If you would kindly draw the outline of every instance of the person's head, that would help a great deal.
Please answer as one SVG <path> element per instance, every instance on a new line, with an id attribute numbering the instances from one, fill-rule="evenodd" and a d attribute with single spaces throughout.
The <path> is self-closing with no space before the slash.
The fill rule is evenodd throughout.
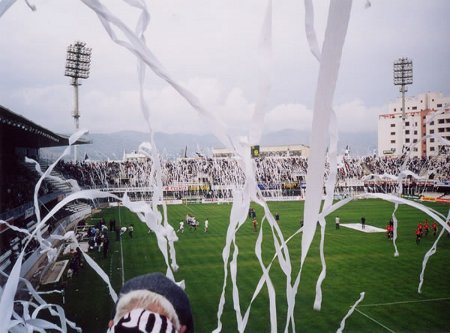
<path id="1" fill-rule="evenodd" d="M 110 322 L 108 332 L 112 333 L 129 332 L 166 332 L 167 327 L 171 331 L 172 326 L 175 332 L 186 333 L 194 332 L 193 321 L 189 299 L 183 289 L 176 284 L 161 273 L 150 273 L 133 278 L 125 283 L 120 292 L 119 299 L 115 307 L 113 318 Z"/>

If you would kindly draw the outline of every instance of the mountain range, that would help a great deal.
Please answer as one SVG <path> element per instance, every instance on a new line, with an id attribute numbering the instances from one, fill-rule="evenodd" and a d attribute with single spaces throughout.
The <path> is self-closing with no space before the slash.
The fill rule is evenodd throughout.
<path id="1" fill-rule="evenodd" d="M 81 145 L 78 149 L 78 158 L 83 159 L 87 157 L 92 160 L 121 160 L 124 153 L 129 153 L 138 150 L 139 145 L 143 142 L 149 142 L 150 138 L 148 133 L 133 131 L 122 131 L 111 133 L 92 133 L 87 137 L 93 144 Z M 172 158 L 184 156 L 192 157 L 199 153 L 210 157 L 212 148 L 221 148 L 223 146 L 216 137 L 211 134 L 206 135 L 184 134 L 186 133 L 169 134 L 159 132 L 155 134 L 155 144 L 164 157 Z M 373 153 L 377 146 L 377 133 L 363 133 L 339 132 L 338 154 L 342 154 L 348 145 L 351 155 L 357 156 L 371 154 Z M 302 144 L 309 145 L 309 132 L 289 129 L 280 131 L 267 133 L 263 134 L 260 146 L 271 146 L 295 144 Z M 41 156 L 46 155 L 50 158 L 54 157 L 62 152 L 62 148 L 46 148 L 41 150 Z"/>

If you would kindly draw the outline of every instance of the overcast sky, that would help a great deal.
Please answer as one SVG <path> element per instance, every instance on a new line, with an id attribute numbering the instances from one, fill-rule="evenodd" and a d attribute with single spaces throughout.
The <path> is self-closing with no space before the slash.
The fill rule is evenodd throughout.
<path id="1" fill-rule="evenodd" d="M 122 130 L 146 130 L 139 106 L 135 56 L 111 41 L 94 12 L 79 0 L 30 0 L 38 9 L 32 13 L 24 1 L 17 1 L 0 19 L 0 104 L 58 133 L 70 133 L 74 131 L 73 110 L 73 91 L 69 78 L 64 76 L 66 47 L 78 39 L 93 49 L 90 79 L 83 80 L 80 89 L 80 125 L 95 133 L 104 133 Z M 409 96 L 433 90 L 448 95 L 450 91 L 450 18 L 450 0 L 372 0 L 370 8 L 365 8 L 366 0 L 354 0 L 334 101 L 340 131 L 376 131 L 377 114 L 387 112 L 387 104 L 399 97 L 398 87 L 393 86 L 392 62 L 400 57 L 410 57 L 414 63 L 414 83 L 409 89 Z M 205 106 L 221 117 L 230 129 L 241 129 L 249 123 L 257 95 L 258 71 L 257 64 L 257 47 L 266 4 L 264 0 L 157 0 L 148 2 L 151 20 L 146 36 L 148 46 L 175 78 L 198 96 Z M 271 88 L 264 130 L 268 132 L 288 128 L 307 130 L 311 125 L 314 96 L 319 65 L 308 48 L 304 26 L 304 2 L 299 0 L 273 0 L 273 56 L 271 72 Z M 193 109 L 166 83 L 148 71 L 145 87 L 147 101 L 152 111 L 152 125 L 157 132 L 208 133 L 208 128 Z M 103 2 L 134 30 L 138 12 L 120 0 L 109 0 Z M 323 40 L 329 1 L 315 1 L 315 22 L 320 45 Z"/>

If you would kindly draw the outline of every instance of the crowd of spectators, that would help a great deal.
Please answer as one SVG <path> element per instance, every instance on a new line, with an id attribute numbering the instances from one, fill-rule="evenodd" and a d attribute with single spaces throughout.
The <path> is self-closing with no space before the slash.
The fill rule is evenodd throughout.
<path id="1" fill-rule="evenodd" d="M 72 178 L 78 181 L 79 185 L 86 188 L 142 187 L 151 187 L 155 182 L 155 170 L 152 170 L 152 161 L 149 159 L 145 161 L 106 161 L 60 162 L 57 167 L 67 178 Z M 450 180 L 450 157 L 424 158 L 408 158 L 404 157 L 394 158 L 371 156 L 353 158 L 346 156 L 339 162 L 337 172 L 337 181 L 344 181 L 353 179 L 360 180 L 369 175 L 379 175 L 388 174 L 396 176 L 403 170 L 407 170 L 425 179 L 436 180 Z M 244 172 L 236 159 L 219 157 L 221 158 L 183 158 L 175 160 L 161 161 L 161 177 L 163 186 L 173 186 L 179 184 L 192 184 L 205 183 L 211 185 L 242 185 L 245 180 Z M 255 165 L 255 176 L 260 188 L 271 189 L 298 186 L 305 178 L 308 166 L 308 160 L 303 157 L 272 156 L 254 159 Z M 328 166 L 324 176 L 326 177 L 330 174 Z"/>
<path id="2" fill-rule="evenodd" d="M 79 161 L 75 163 L 70 161 L 60 161 L 56 168 L 65 178 L 76 180 L 81 188 L 109 188 L 128 187 L 151 188 L 157 182 L 157 170 L 152 170 L 152 161 L 148 159 L 143 161 Z M 407 170 L 425 179 L 441 181 L 450 181 L 450 156 L 442 156 L 433 158 L 381 157 L 374 156 L 356 157 L 346 156 L 339 161 L 337 171 L 337 187 L 350 180 L 362 180 L 369 175 L 380 175 L 387 174 L 396 176 L 403 170 Z M 234 158 L 214 158 L 198 157 L 161 161 L 161 176 L 162 186 L 176 186 L 180 184 L 206 184 L 210 187 L 217 186 L 224 186 L 221 195 L 227 196 L 231 195 L 229 185 L 243 186 L 245 179 L 245 175 L 238 160 Z M 279 189 L 299 189 L 304 182 L 308 167 L 308 161 L 305 157 L 293 156 L 267 156 L 254 159 L 256 180 L 260 188 L 264 190 Z M 1 213 L 33 200 L 34 187 L 39 177 L 24 166 L 19 164 L 14 173 L 8 178 L 0 189 L 1 204 L 0 202 Z M 44 181 L 39 190 L 39 196 L 45 195 L 51 191 L 51 186 Z M 203 189 L 206 196 L 211 195 L 209 189 Z M 324 177 L 329 177 L 329 167 L 327 167 Z"/>

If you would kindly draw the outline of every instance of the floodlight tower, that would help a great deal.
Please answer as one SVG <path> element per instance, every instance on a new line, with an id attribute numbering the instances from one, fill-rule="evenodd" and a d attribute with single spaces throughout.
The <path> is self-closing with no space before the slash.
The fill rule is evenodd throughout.
<path id="1" fill-rule="evenodd" d="M 408 88 L 407 86 L 413 83 L 413 64 L 411 59 L 405 58 L 400 58 L 394 62 L 393 70 L 394 76 L 394 85 L 400 85 L 400 91 L 402 94 L 402 117 L 403 129 L 401 138 L 402 152 L 403 154 L 404 140 L 404 135 L 406 114 L 405 107 L 405 92 L 407 92 Z"/>
<path id="2" fill-rule="evenodd" d="M 92 49 L 86 47 L 86 43 L 80 41 L 76 41 L 75 43 L 68 46 L 67 51 L 66 62 L 65 75 L 72 78 L 71 84 L 74 88 L 74 110 L 72 116 L 74 117 L 76 130 L 80 129 L 79 128 L 79 116 L 78 87 L 82 84 L 78 82 L 78 79 L 86 79 L 89 77 L 89 73 L 91 57 L 91 53 Z M 77 158 L 76 154 L 77 152 L 75 146 L 74 156 L 75 162 Z"/>

